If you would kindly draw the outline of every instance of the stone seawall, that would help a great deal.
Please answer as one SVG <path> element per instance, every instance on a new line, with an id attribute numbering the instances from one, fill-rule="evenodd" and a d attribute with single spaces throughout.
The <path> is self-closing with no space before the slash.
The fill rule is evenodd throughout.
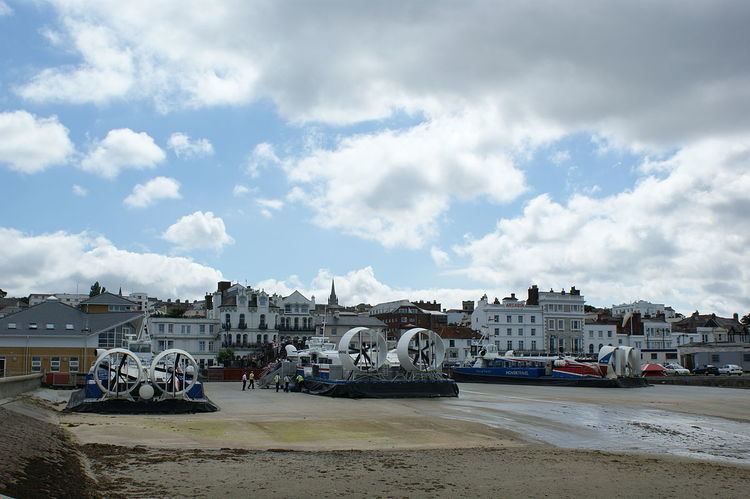
<path id="1" fill-rule="evenodd" d="M 15 397 L 16 395 L 39 388 L 41 386 L 42 374 L 38 372 L 37 374 L 33 374 L 0 378 L 0 399 Z"/>
<path id="2" fill-rule="evenodd" d="M 750 389 L 750 375 L 736 376 L 726 376 L 728 375 L 712 376 L 693 375 L 689 376 L 668 376 L 660 377 L 656 376 L 647 378 L 650 384 L 667 384 L 678 385 L 701 386 L 712 386 L 730 388 L 741 388 Z"/>

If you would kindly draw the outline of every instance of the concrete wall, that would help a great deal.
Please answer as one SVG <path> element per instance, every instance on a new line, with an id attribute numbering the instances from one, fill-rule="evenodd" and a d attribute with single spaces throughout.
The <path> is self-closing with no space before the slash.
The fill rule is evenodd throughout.
<path id="1" fill-rule="evenodd" d="M 15 376 L 0 378 L 0 399 L 13 397 L 24 392 L 33 390 L 41 386 L 42 373 L 27 375 Z"/>

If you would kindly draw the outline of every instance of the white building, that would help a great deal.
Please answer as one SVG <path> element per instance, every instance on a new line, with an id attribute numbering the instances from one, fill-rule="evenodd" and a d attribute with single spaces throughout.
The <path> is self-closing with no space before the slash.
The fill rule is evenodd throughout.
<path id="1" fill-rule="evenodd" d="M 221 330 L 218 319 L 149 317 L 147 321 L 148 332 L 151 340 L 152 353 L 155 355 L 167 349 L 174 348 L 185 350 L 193 356 L 199 364 L 201 368 L 214 365 L 216 361 L 216 355 L 220 349 L 221 343 Z"/>
<path id="2" fill-rule="evenodd" d="M 544 337 L 544 325 L 542 313 L 542 308 L 538 305 L 532 305 L 517 299 L 514 292 L 510 297 L 506 297 L 501 302 L 496 299 L 493 303 L 489 302 L 486 295 L 481 298 L 471 316 L 472 329 L 487 336 L 487 340 L 493 342 L 500 351 L 510 350 L 540 352 L 545 350 Z"/>
<path id="3" fill-rule="evenodd" d="M 296 289 L 292 294 L 281 299 L 281 314 L 278 325 L 278 330 L 281 338 L 285 340 L 291 340 L 295 338 L 305 339 L 309 336 L 313 335 L 315 331 L 315 319 L 314 315 L 315 307 L 315 303 L 314 299 L 308 299 L 298 291 Z"/>
<path id="4" fill-rule="evenodd" d="M 586 321 L 584 327 L 584 333 L 583 337 L 584 345 L 584 351 L 590 354 L 597 354 L 603 346 L 611 345 L 614 346 L 627 344 L 617 335 L 617 325 L 619 321 L 615 320 L 605 320 Z"/>
<path id="5" fill-rule="evenodd" d="M 571 287 L 569 293 L 562 289 L 559 293 L 552 290 L 548 292 L 540 292 L 535 284 L 529 289 L 527 303 L 537 304 L 541 307 L 544 321 L 544 335 L 546 347 L 549 352 L 565 352 L 578 353 L 584 351 L 583 337 L 585 314 L 584 309 L 585 299 L 575 287 Z"/>
<path id="6" fill-rule="evenodd" d="M 472 358 L 472 346 L 478 345 L 482 335 L 468 327 L 462 326 L 449 326 L 438 328 L 437 333 L 442 339 L 445 349 L 445 358 L 443 364 L 446 366 L 454 366 L 463 363 Z"/>
<path id="7" fill-rule="evenodd" d="M 278 303 L 281 299 L 276 295 L 270 296 L 262 290 L 257 290 L 238 284 L 233 285 L 227 281 L 220 281 L 218 285 L 218 290 L 206 298 L 207 318 L 219 321 L 222 329 L 222 346 L 234 349 L 236 357 L 254 354 L 264 345 L 278 341 L 278 329 L 280 312 Z"/>
<path id="8" fill-rule="evenodd" d="M 138 308 L 137 310 L 145 312 L 150 312 L 153 310 L 149 310 L 149 302 L 147 293 L 143 292 L 134 292 L 129 294 L 127 298 L 132 301 L 138 304 Z"/>
<path id="9" fill-rule="evenodd" d="M 46 301 L 50 297 L 55 297 L 58 302 L 74 307 L 76 307 L 82 302 L 89 298 L 88 294 L 55 293 L 44 294 L 35 293 L 29 295 L 29 307 L 32 307 Z"/>
<path id="10" fill-rule="evenodd" d="M 665 304 L 653 303 L 642 300 L 638 300 L 631 303 L 612 306 L 612 317 L 622 317 L 630 313 L 640 313 L 642 317 L 655 317 L 658 315 L 664 316 L 668 319 L 675 317 L 675 311 L 670 307 L 665 307 Z"/>

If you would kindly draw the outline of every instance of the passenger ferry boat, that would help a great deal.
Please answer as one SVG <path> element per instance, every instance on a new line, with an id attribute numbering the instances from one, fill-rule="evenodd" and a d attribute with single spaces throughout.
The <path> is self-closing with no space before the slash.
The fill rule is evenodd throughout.
<path id="1" fill-rule="evenodd" d="M 483 382 L 596 387 L 627 387 L 644 386 L 648 384 L 640 375 L 640 360 L 635 349 L 628 347 L 603 347 L 599 355 L 598 362 L 581 361 L 569 356 L 518 356 L 511 350 L 501 354 L 493 343 L 480 347 L 478 354 L 464 366 L 453 368 L 451 374 L 452 379 L 461 382 Z"/>

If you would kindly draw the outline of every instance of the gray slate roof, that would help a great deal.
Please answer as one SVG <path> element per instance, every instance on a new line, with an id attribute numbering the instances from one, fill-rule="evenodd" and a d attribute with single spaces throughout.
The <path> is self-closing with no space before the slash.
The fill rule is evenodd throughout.
<path id="1" fill-rule="evenodd" d="M 84 335 L 93 334 L 110 329 L 118 325 L 142 320 L 145 315 L 141 312 L 118 312 L 95 314 L 85 313 L 81 310 L 56 301 L 46 301 L 37 305 L 13 314 L 0 318 L 0 336 L 21 334 L 35 336 L 74 335 Z M 49 330 L 45 328 L 48 323 L 55 324 L 55 329 Z M 8 329 L 8 323 L 16 323 L 16 329 Z M 37 323 L 37 329 L 29 329 L 29 323 Z M 73 324 L 73 330 L 66 330 L 67 324 Z M 136 328 L 141 324 L 135 324 Z M 90 329 L 84 332 L 84 328 Z"/>
<path id="2" fill-rule="evenodd" d="M 90 298 L 80 303 L 82 305 L 124 305 L 137 306 L 138 304 L 121 296 L 108 292 L 106 292 Z"/>
<path id="3" fill-rule="evenodd" d="M 386 327 L 385 323 L 374 317 L 354 315 L 341 315 L 337 317 L 333 315 L 327 315 L 325 319 L 326 326 L 345 327 Z M 323 325 L 323 317 L 319 316 L 315 320 L 315 326 L 318 327 Z"/>

